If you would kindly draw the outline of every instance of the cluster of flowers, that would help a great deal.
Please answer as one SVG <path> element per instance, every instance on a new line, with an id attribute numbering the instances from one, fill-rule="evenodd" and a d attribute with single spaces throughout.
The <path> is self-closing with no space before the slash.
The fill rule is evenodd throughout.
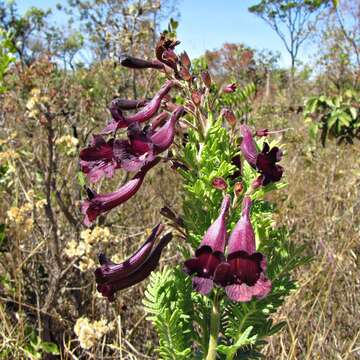
<path id="1" fill-rule="evenodd" d="M 172 111 L 171 116 L 166 110 L 157 114 L 169 92 L 180 80 L 191 81 L 193 78 L 189 71 L 191 64 L 187 54 L 183 53 L 178 57 L 174 51 L 177 41 L 173 41 L 162 35 L 156 46 L 156 59 L 151 61 L 124 56 L 121 61 L 122 66 L 138 69 L 152 68 L 163 71 L 170 77 L 151 100 L 134 100 L 114 99 L 110 105 L 112 119 L 99 135 L 95 135 L 91 145 L 80 152 L 80 165 L 90 182 L 94 183 L 104 177 L 112 177 L 116 169 L 120 168 L 130 172 L 136 172 L 135 176 L 116 191 L 108 194 L 97 194 L 88 188 L 88 199 L 82 203 L 82 211 L 85 216 L 84 224 L 88 226 L 100 215 L 123 203 L 133 196 L 139 189 L 147 172 L 161 160 L 159 155 L 170 147 L 174 140 L 176 123 L 185 112 L 185 107 L 171 104 L 164 107 Z M 231 202 L 230 195 L 225 195 L 219 217 L 209 228 L 195 254 L 195 258 L 186 261 L 184 270 L 190 275 L 196 274 L 193 280 L 194 289 L 203 294 L 208 294 L 213 287 L 214 283 L 224 287 L 230 299 L 237 301 L 249 301 L 253 296 L 260 298 L 266 296 L 271 288 L 271 281 L 265 277 L 266 261 L 264 256 L 256 251 L 254 232 L 250 220 L 251 198 L 245 195 L 242 216 L 230 236 L 227 247 L 227 258 L 223 255 L 227 241 L 226 218 Z M 159 223 L 145 242 L 135 254 L 121 264 L 117 264 L 109 260 L 104 254 L 100 254 L 99 259 L 101 266 L 95 270 L 98 291 L 113 302 L 115 292 L 133 285 L 145 279 L 158 264 L 162 250 L 173 237 L 169 232 L 155 244 L 164 227 Z M 250 127 L 241 124 L 240 130 L 243 140 L 240 147 L 244 157 L 251 166 L 258 171 L 259 175 L 252 185 L 253 189 L 281 180 L 283 169 L 277 162 L 281 161 L 282 153 L 278 147 L 271 148 L 266 142 L 261 152 L 258 151 Z M 196 106 L 200 104 L 202 95 L 196 92 L 191 92 L 192 103 Z M 202 80 L 206 87 L 210 89 L 211 81 L 208 72 L 202 72 Z M 127 128 L 127 139 L 116 139 L 117 130 Z M 229 93 L 236 91 L 236 84 L 229 84 L 221 91 Z M 224 118 L 234 118 L 233 114 L 229 110 L 221 112 Z M 270 132 L 265 129 L 257 132 L 256 136 L 267 136 Z M 138 110 L 135 114 L 124 116 L 126 110 Z M 141 124 L 151 120 L 151 123 L 142 128 Z M 110 140 L 105 140 L 104 135 L 111 135 Z"/>
<path id="2" fill-rule="evenodd" d="M 204 295 L 208 294 L 215 284 L 225 288 L 226 293 L 231 300 L 241 302 L 250 301 L 253 297 L 263 298 L 271 291 L 271 281 L 265 277 L 266 259 L 264 255 L 256 251 L 255 235 L 250 218 L 250 213 L 252 202 L 249 196 L 244 196 L 243 203 L 242 216 L 233 229 L 227 242 L 226 218 L 230 207 L 231 199 L 229 195 L 225 195 L 220 210 L 220 214 L 213 224 L 208 229 L 195 253 L 195 257 L 185 261 L 184 271 L 190 275 L 195 275 L 192 280 L 194 289 Z M 243 139 L 240 147 L 243 155 L 249 164 L 258 171 L 259 175 L 252 185 L 253 189 L 281 180 L 283 168 L 276 163 L 281 160 L 282 154 L 281 150 L 275 147 L 270 150 L 269 144 L 265 143 L 262 152 L 258 152 L 251 130 L 247 125 L 241 125 L 240 129 Z M 265 136 L 269 133 L 266 129 L 256 135 Z M 224 255 L 226 243 L 227 245 L 227 256 Z"/>
<path id="3" fill-rule="evenodd" d="M 80 163 L 81 169 L 87 176 L 90 182 L 95 183 L 104 177 L 111 178 L 114 174 L 116 169 L 122 169 L 128 172 L 135 172 L 133 178 L 127 182 L 116 191 L 104 194 L 98 194 L 87 187 L 88 199 L 82 202 L 81 209 L 85 216 L 84 224 L 89 227 L 98 216 L 122 204 L 132 197 L 139 189 L 148 171 L 161 161 L 160 154 L 164 152 L 172 145 L 175 135 L 177 122 L 185 112 L 185 108 L 171 103 L 163 105 L 171 89 L 177 85 L 177 80 L 182 78 L 179 74 L 179 70 L 182 65 L 174 50 L 177 43 L 162 36 L 156 46 L 156 60 L 148 61 L 124 55 L 121 61 L 121 65 L 135 69 L 153 68 L 164 71 L 169 75 L 171 71 L 174 76 L 167 80 L 151 100 L 144 99 L 140 100 L 114 99 L 108 107 L 113 118 L 99 134 L 94 135 L 91 145 L 80 152 Z M 98 290 L 112 302 L 115 291 L 126 288 L 145 279 L 156 266 L 158 262 L 163 249 L 171 239 L 171 234 L 167 234 L 161 238 L 156 246 L 153 246 L 164 227 L 160 224 L 153 229 L 151 234 L 144 244 L 132 257 L 120 264 L 116 264 L 106 258 L 105 254 L 100 254 L 99 259 L 101 266 L 95 272 Z M 122 139 L 116 137 L 119 129 L 127 129 L 127 137 Z M 135 113 L 125 116 L 127 110 L 135 110 Z M 152 121 L 144 126 L 140 125 Z M 111 136 L 107 140 L 104 136 Z M 158 113 L 160 107 L 162 111 Z"/>

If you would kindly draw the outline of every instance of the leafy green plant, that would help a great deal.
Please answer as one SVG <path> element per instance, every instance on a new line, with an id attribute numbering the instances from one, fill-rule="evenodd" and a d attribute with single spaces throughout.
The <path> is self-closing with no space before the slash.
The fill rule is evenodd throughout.
<path id="1" fill-rule="evenodd" d="M 354 89 L 349 89 L 340 94 L 341 95 L 331 96 L 322 95 L 312 97 L 306 101 L 304 113 L 305 121 L 309 123 L 309 134 L 315 140 L 320 132 L 320 139 L 323 146 L 325 146 L 328 138 L 336 138 L 339 143 L 345 142 L 352 144 L 354 139 L 360 139 L 360 118 L 359 109 L 360 93 Z"/>
<path id="2" fill-rule="evenodd" d="M 12 41 L 11 40 L 11 35 L 10 33 L 6 33 L 4 30 L 0 29 L 0 94 L 5 92 L 6 88 L 4 84 L 4 77 L 9 67 L 15 60 L 15 49 Z"/>

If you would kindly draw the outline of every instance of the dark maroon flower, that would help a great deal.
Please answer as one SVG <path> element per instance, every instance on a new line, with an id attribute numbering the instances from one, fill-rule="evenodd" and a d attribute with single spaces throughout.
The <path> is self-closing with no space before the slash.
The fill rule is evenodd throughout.
<path id="1" fill-rule="evenodd" d="M 209 228 L 203 238 L 198 249 L 195 251 L 195 257 L 185 261 L 184 270 L 187 274 L 191 275 L 195 274 L 192 280 L 194 289 L 204 295 L 208 294 L 213 287 L 213 276 L 217 267 L 224 259 L 224 251 L 227 234 L 226 229 L 226 218 L 230 204 L 230 196 L 226 195 L 223 200 L 218 218 L 215 221 Z"/>
<path id="2" fill-rule="evenodd" d="M 176 122 L 180 118 L 184 111 L 184 107 L 180 106 L 171 114 L 170 119 L 159 129 L 155 132 L 149 128 L 141 129 L 138 123 L 131 124 L 128 129 L 128 136 L 129 140 L 117 141 L 114 144 L 114 157 L 124 170 L 133 172 L 137 171 L 145 165 L 153 160 L 156 155 L 168 149 L 171 145 L 174 139 Z"/>
<path id="3" fill-rule="evenodd" d="M 266 296 L 271 290 L 271 281 L 265 277 L 266 264 L 266 260 L 263 254 L 256 252 L 256 245 L 254 231 L 250 219 L 251 198 L 245 196 L 244 201 L 242 215 L 232 232 L 230 236 L 227 248 L 228 252 L 227 261 L 222 263 L 217 266 L 214 277 L 214 281 L 218 284 L 224 287 L 229 298 L 234 301 L 243 302 L 250 301 L 253 297 L 262 298 Z"/>
<path id="4" fill-rule="evenodd" d="M 81 211 L 85 216 L 84 221 L 84 225 L 89 226 L 94 222 L 99 215 L 108 211 L 120 205 L 125 202 L 133 196 L 139 189 L 142 183 L 147 172 L 155 165 L 161 160 L 157 158 L 150 163 L 145 166 L 129 181 L 124 185 L 114 192 L 105 194 L 97 194 L 89 189 L 88 192 L 89 198 L 81 203 Z"/>
<path id="5" fill-rule="evenodd" d="M 116 98 L 111 101 L 109 108 L 112 113 L 112 108 L 115 112 L 115 109 L 119 111 L 126 110 L 135 110 L 139 108 L 144 107 L 148 102 L 149 101 L 145 99 L 135 100 L 124 99 L 118 98 Z"/>
<path id="6" fill-rule="evenodd" d="M 113 176 L 115 169 L 120 167 L 114 158 L 113 151 L 114 139 L 110 139 L 109 141 L 105 141 L 102 136 L 98 135 L 94 135 L 92 142 L 90 146 L 80 151 L 80 163 L 81 169 L 87 176 L 90 182 L 94 183 L 100 180 L 104 176 L 110 178 Z"/>
<path id="7" fill-rule="evenodd" d="M 237 155 L 232 158 L 231 163 L 236 166 L 237 169 L 234 172 L 230 177 L 233 181 L 242 175 L 242 168 L 241 159 L 240 155 Z"/>
<path id="8" fill-rule="evenodd" d="M 120 64 L 123 66 L 134 69 L 145 69 L 147 68 L 160 69 L 160 70 L 164 69 L 164 65 L 159 61 L 158 60 L 154 60 L 150 61 L 133 57 L 126 54 L 122 54 L 120 58 Z"/>
<path id="9" fill-rule="evenodd" d="M 156 267 L 159 261 L 161 253 L 165 246 L 168 244 L 172 237 L 173 236 L 169 233 L 162 237 L 157 246 L 154 248 L 155 242 L 163 228 L 159 223 L 153 230 L 149 237 L 136 253 L 125 261 L 119 264 L 116 264 L 106 258 L 105 254 L 100 254 L 99 261 L 101 266 L 95 270 L 95 275 L 97 284 L 97 290 L 110 301 L 114 301 L 114 294 L 115 292 L 129 287 L 144 280 Z"/>
<path id="10" fill-rule="evenodd" d="M 156 95 L 138 112 L 132 115 L 125 117 L 122 113 L 118 108 L 113 107 L 113 112 L 111 108 L 110 110 L 114 119 L 102 130 L 102 134 L 107 134 L 115 131 L 120 128 L 126 128 L 131 124 L 136 122 L 141 123 L 149 120 L 158 110 L 161 104 L 162 99 L 168 94 L 171 89 L 175 84 L 175 81 L 168 80 L 160 89 Z"/>
<path id="11" fill-rule="evenodd" d="M 245 158 L 251 166 L 257 169 L 262 176 L 261 179 L 263 187 L 264 186 L 272 182 L 280 181 L 283 173 L 283 167 L 275 163 L 280 161 L 282 157 L 282 152 L 277 146 L 271 149 L 267 143 L 264 143 L 263 150 L 259 153 L 256 147 L 250 128 L 245 125 L 241 125 L 241 131 L 243 138 L 240 148 Z"/>
<path id="12" fill-rule="evenodd" d="M 114 154 L 114 157 L 124 170 L 131 172 L 135 172 L 140 170 L 143 166 L 152 161 L 154 158 L 153 146 L 151 142 L 150 135 L 150 129 L 146 128 L 142 130 L 138 123 L 134 123 L 129 126 L 127 131 L 128 135 L 128 140 L 119 140 L 115 142 L 113 150 Z"/>
<path id="13" fill-rule="evenodd" d="M 237 88 L 237 84 L 235 83 L 230 83 L 232 84 L 228 84 L 223 88 L 223 92 L 226 93 L 231 93 L 235 92 Z"/>

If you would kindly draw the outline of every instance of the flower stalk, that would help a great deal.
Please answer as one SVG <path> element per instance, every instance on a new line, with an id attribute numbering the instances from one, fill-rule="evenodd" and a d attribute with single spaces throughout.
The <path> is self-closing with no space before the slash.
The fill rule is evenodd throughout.
<path id="1" fill-rule="evenodd" d="M 221 315 L 220 311 L 220 298 L 218 292 L 216 291 L 214 295 L 214 298 L 212 304 L 210 319 L 210 333 L 208 350 L 206 360 L 216 360 L 217 350 L 218 339 L 220 323 L 220 319 Z"/>

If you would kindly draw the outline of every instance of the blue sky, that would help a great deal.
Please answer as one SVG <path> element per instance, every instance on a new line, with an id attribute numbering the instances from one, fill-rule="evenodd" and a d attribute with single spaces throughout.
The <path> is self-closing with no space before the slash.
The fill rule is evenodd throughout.
<path id="1" fill-rule="evenodd" d="M 223 43 L 228 42 L 238 43 L 242 42 L 250 46 L 258 49 L 262 49 L 266 48 L 281 53 L 281 64 L 287 66 L 290 64 L 290 60 L 281 41 L 273 31 L 260 19 L 247 11 L 248 7 L 256 3 L 256 0 L 179 0 L 178 8 L 180 15 L 180 24 L 178 30 L 178 38 L 183 43 L 179 46 L 179 50 L 186 49 L 191 57 L 196 57 L 204 53 L 207 49 L 212 50 L 221 47 Z M 33 6 L 45 8 L 54 8 L 56 4 L 62 1 L 56 0 L 17 0 L 20 11 L 24 11 L 28 7 Z M 299 58 L 306 61 L 306 47 L 304 51 Z M 56 20 L 61 21 L 61 17 L 57 16 Z"/>

